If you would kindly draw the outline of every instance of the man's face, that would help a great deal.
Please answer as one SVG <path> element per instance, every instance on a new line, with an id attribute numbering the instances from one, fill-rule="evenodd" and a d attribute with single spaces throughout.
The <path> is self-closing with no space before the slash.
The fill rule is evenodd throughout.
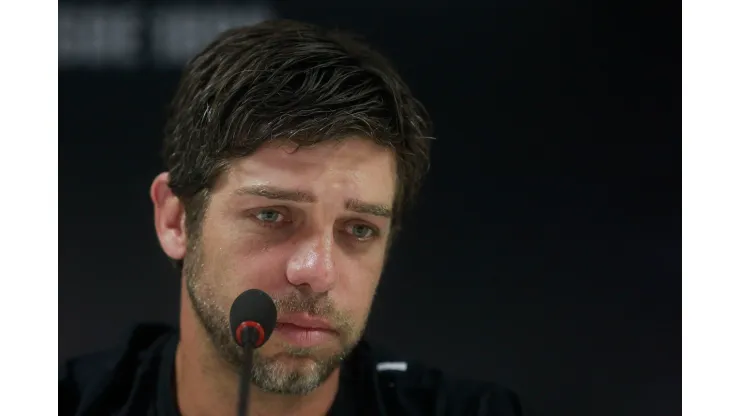
<path id="1" fill-rule="evenodd" d="M 193 306 L 211 341 L 223 357 L 235 367 L 243 360 L 242 351 L 231 338 L 227 314 L 235 297 L 249 288 L 262 289 L 275 300 L 278 311 L 278 325 L 267 343 L 255 352 L 253 380 L 263 390 L 287 394 L 306 394 L 325 380 L 357 343 L 363 331 L 384 263 L 391 221 L 390 216 L 395 186 L 395 162 L 391 151 L 364 139 L 349 139 L 339 142 L 326 142 L 298 149 L 286 144 L 266 145 L 250 156 L 233 162 L 212 190 L 198 238 L 191 239 L 185 261 L 186 284 Z M 306 327 L 322 326 L 322 322 L 330 329 L 308 331 Z"/>

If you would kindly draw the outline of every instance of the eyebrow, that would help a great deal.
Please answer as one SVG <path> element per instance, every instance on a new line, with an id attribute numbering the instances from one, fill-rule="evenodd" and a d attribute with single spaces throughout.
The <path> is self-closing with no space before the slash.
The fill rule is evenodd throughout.
<path id="1" fill-rule="evenodd" d="M 317 198 L 309 192 L 291 189 L 285 189 L 277 187 L 264 185 L 257 185 L 239 188 L 233 193 L 239 196 L 250 195 L 263 197 L 268 199 L 290 201 L 304 203 L 311 203 L 316 202 Z M 380 217 L 391 218 L 392 214 L 391 208 L 387 205 L 370 203 L 355 199 L 350 199 L 345 202 L 345 207 L 347 210 L 362 214 L 367 214 Z"/>
<path id="2" fill-rule="evenodd" d="M 391 218 L 392 214 L 391 208 L 386 205 L 367 203 L 359 200 L 353 199 L 349 199 L 345 205 L 346 209 L 352 211 L 363 214 L 367 214 L 387 218 Z"/>
<path id="3" fill-rule="evenodd" d="M 285 200 L 297 202 L 315 202 L 316 198 L 312 195 L 310 193 L 298 190 L 289 190 L 271 186 L 261 185 L 257 185 L 253 186 L 248 186 L 237 189 L 234 193 L 239 196 L 246 195 L 251 195 L 263 197 L 270 199 L 281 200 Z"/>

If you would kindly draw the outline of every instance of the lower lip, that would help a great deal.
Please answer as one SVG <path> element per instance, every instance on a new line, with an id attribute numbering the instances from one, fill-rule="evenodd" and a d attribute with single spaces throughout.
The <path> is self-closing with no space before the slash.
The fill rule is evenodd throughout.
<path id="1" fill-rule="evenodd" d="M 336 337 L 336 333 L 330 330 L 307 328 L 285 323 L 278 323 L 274 331 L 282 338 L 286 340 L 291 344 L 301 347 L 309 347 L 318 345 L 330 341 Z"/>

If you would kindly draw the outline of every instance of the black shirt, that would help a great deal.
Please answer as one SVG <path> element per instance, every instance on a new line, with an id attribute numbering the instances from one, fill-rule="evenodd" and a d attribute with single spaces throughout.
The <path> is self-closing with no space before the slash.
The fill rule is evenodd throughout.
<path id="1" fill-rule="evenodd" d="M 438 371 L 418 364 L 396 360 L 386 353 L 370 346 L 362 340 L 342 365 L 338 392 L 328 416 L 361 415 L 384 416 L 396 415 L 429 416 L 441 415 L 502 416 L 519 416 L 525 414 L 518 397 L 510 391 L 495 384 L 454 380 Z M 174 391 L 175 353 L 178 340 L 177 330 L 159 325 L 142 325 L 135 329 L 125 345 L 118 349 L 72 359 L 60 367 L 59 384 L 59 414 L 63 416 L 180 416 Z"/>

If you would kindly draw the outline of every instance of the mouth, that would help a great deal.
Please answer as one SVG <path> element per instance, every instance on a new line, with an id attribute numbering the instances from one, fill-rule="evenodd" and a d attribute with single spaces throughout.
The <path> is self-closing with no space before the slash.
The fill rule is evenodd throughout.
<path id="1" fill-rule="evenodd" d="M 274 332 L 291 344 L 301 347 L 311 347 L 332 341 L 338 337 L 338 333 L 327 320 L 315 317 L 305 314 L 299 314 L 295 315 L 287 315 L 279 318 L 276 326 Z"/>
<path id="2" fill-rule="evenodd" d="M 328 320 L 306 314 L 290 314 L 278 318 L 277 323 L 278 326 L 284 325 L 298 327 L 309 330 L 314 330 L 335 331 L 334 329 Z"/>

